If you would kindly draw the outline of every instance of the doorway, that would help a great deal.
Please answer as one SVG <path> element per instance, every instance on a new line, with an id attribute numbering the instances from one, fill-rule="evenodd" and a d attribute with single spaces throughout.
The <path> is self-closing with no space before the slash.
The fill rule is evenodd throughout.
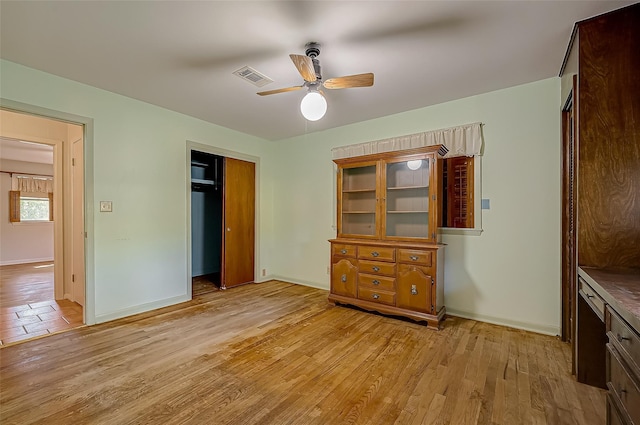
<path id="1" fill-rule="evenodd" d="M 198 151 L 191 151 L 191 214 L 192 236 L 191 240 L 192 254 L 192 275 L 193 295 L 200 295 L 221 288 L 223 209 L 223 197 L 224 157 Z"/>
<path id="2" fill-rule="evenodd" d="M 192 290 L 192 296 L 254 282 L 255 278 L 255 243 L 256 163 L 197 149 L 188 149 L 190 172 L 190 266 Z"/>
<path id="3" fill-rule="evenodd" d="M 36 242 L 30 255 L 29 248 L 15 258 L 2 258 L 2 290 L 22 295 L 14 297 L 16 305 L 10 305 L 9 297 L 3 297 L 2 311 L 12 313 L 7 316 L 17 325 L 8 329 L 9 324 L 3 322 L 2 342 L 9 343 L 82 325 L 85 321 L 85 306 L 84 221 L 84 175 L 83 170 L 84 144 L 84 125 L 2 108 L 2 138 L 20 146 L 47 147 L 51 154 L 51 172 L 45 173 L 36 169 L 37 158 L 24 149 L 12 150 L 3 149 L 2 164 L 3 178 L 10 179 L 17 210 L 12 212 L 11 229 L 13 233 L 21 232 L 22 236 L 17 240 L 5 238 L 10 232 L 2 232 L 2 253 L 14 253 L 20 248 L 24 248 L 25 232 L 29 232 L 30 237 L 38 237 L 38 227 L 49 227 L 51 251 L 47 258 L 37 256 Z M 40 219 L 35 220 L 26 213 L 33 203 L 44 208 L 46 203 L 49 210 L 49 220 Z M 43 179 L 53 179 L 52 189 L 41 196 L 31 192 L 31 187 L 39 191 Z M 34 180 L 30 186 L 25 184 L 29 178 Z M 20 152 L 26 156 L 13 157 Z"/>

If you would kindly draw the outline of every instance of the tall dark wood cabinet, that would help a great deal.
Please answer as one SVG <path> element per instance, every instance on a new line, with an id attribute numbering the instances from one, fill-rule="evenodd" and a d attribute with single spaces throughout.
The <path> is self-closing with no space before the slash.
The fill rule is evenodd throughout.
<path id="1" fill-rule="evenodd" d="M 640 411 L 637 403 L 640 399 L 640 262 L 640 76 L 640 3 L 576 23 L 560 75 L 562 79 L 563 123 L 563 217 L 562 229 L 563 305 L 563 334 L 574 346 L 573 368 L 579 381 L 608 389 L 607 406 L 607 423 L 640 423 Z"/>
<path id="2" fill-rule="evenodd" d="M 436 146 L 334 160 L 338 167 L 337 205 L 338 237 L 331 240 L 331 285 L 329 300 L 335 303 L 350 304 L 368 310 L 427 322 L 428 327 L 439 328 L 445 316 L 444 297 L 444 246 L 437 243 L 438 203 L 437 199 L 439 154 Z"/>

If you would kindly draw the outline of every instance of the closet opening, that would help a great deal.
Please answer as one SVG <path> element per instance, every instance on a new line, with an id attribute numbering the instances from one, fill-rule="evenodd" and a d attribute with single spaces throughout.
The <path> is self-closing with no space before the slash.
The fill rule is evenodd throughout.
<path id="1" fill-rule="evenodd" d="M 193 296 L 219 290 L 221 286 L 221 282 L 223 254 L 223 236 L 224 216 L 223 212 L 224 202 L 224 157 L 194 150 L 191 154 L 191 196 L 192 290 Z"/>

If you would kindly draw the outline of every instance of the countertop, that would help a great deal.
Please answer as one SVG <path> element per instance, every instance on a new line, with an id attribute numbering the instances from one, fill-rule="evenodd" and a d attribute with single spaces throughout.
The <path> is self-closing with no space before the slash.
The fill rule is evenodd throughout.
<path id="1" fill-rule="evenodd" d="M 608 304 L 640 334 L 640 268 L 617 268 L 603 269 L 587 267 L 578 267 L 578 273 L 579 277 L 583 278 L 601 297 Z"/>

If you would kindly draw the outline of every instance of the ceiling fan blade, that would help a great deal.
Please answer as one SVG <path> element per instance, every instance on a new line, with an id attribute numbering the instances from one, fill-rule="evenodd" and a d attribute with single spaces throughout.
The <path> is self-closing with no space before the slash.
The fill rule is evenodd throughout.
<path id="1" fill-rule="evenodd" d="M 310 57 L 302 55 L 290 54 L 290 57 L 294 64 L 305 81 L 312 82 L 316 81 L 317 77 L 316 76 L 315 70 L 312 59 Z"/>
<path id="2" fill-rule="evenodd" d="M 260 92 L 256 93 L 261 96 L 263 96 L 281 93 L 299 90 L 303 88 L 305 86 L 294 86 L 292 87 L 284 88 L 267 91 Z"/>
<path id="3" fill-rule="evenodd" d="M 358 87 L 368 87 L 373 85 L 374 81 L 374 73 L 366 73 L 364 74 L 359 74 L 355 75 L 332 78 L 327 80 L 323 84 L 325 88 L 330 89 L 338 89 Z"/>

